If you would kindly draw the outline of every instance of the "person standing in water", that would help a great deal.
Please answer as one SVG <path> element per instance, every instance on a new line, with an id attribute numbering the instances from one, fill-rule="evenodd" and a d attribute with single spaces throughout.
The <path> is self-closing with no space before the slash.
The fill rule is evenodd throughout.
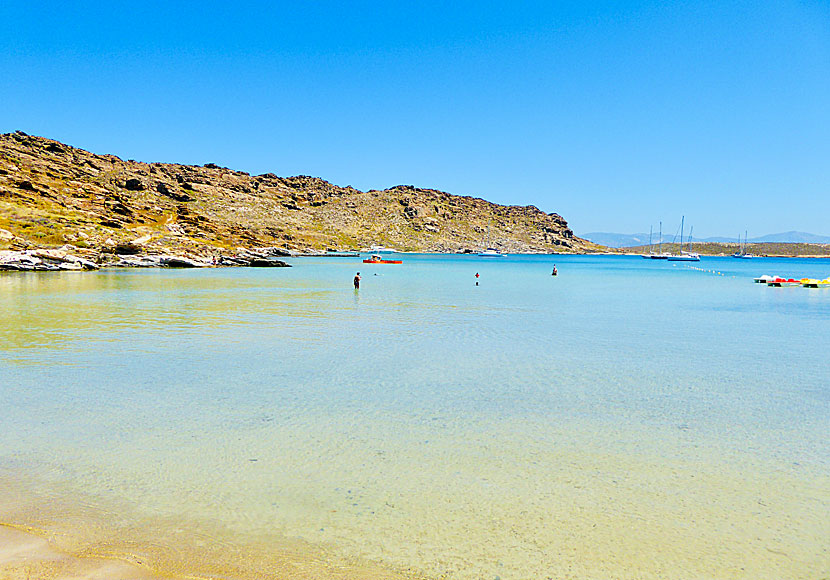
<path id="1" fill-rule="evenodd" d="M 479 276 L 479 275 L 478 271 L 475 275 L 476 281 L 475 285 L 478 286 L 479 284 L 479 280 L 478 282 Z"/>
<path id="2" fill-rule="evenodd" d="M 354 287 L 355 289 L 359 289 L 361 277 L 359 272 L 357 272 L 353 279 Z"/>
<path id="3" fill-rule="evenodd" d="M 554 264 L 551 276 L 557 276 L 558 272 L 556 267 L 555 264 Z"/>

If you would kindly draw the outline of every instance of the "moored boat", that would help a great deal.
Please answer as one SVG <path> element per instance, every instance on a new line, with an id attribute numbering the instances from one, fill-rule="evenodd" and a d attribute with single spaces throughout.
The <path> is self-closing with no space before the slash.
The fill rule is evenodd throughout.
<path id="1" fill-rule="evenodd" d="M 363 260 L 363 263 L 370 264 L 402 264 L 402 260 L 387 260 L 376 254 L 374 254 L 369 258 Z"/>
<path id="2" fill-rule="evenodd" d="M 688 242 L 689 246 L 689 251 L 683 250 L 683 232 L 685 216 L 683 216 L 681 221 L 680 238 L 680 254 L 670 254 L 665 258 L 669 261 L 700 261 L 700 255 L 692 251 L 692 234 L 690 230 L 690 233 Z"/>
<path id="3" fill-rule="evenodd" d="M 774 277 L 773 279 L 767 282 L 767 285 L 773 287 L 783 287 L 787 286 L 791 287 L 800 286 L 802 281 L 791 278 L 787 279 L 780 277 Z"/>
<path id="4" fill-rule="evenodd" d="M 485 257 L 501 257 L 505 256 L 495 248 L 487 248 L 487 249 L 479 253 L 478 256 Z"/>
<path id="5" fill-rule="evenodd" d="M 741 239 L 739 234 L 739 251 L 731 255 L 735 258 L 746 259 L 751 259 L 755 257 L 746 251 L 748 247 L 747 236 L 747 232 L 745 232 L 744 239 L 743 243 L 741 243 Z"/>
<path id="6" fill-rule="evenodd" d="M 700 261 L 700 255 L 696 253 L 692 252 L 686 252 L 684 251 L 680 254 L 667 256 L 667 261 Z"/>

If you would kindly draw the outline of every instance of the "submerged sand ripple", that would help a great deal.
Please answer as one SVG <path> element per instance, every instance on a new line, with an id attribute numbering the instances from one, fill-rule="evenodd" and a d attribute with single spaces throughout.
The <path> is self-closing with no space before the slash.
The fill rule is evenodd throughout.
<path id="1" fill-rule="evenodd" d="M 0 525 L 0 578 L 4 580 L 159 580 L 157 577 L 138 567 L 121 561 L 96 557 L 82 557 L 65 553 L 53 547 L 43 538 L 11 527 Z"/>

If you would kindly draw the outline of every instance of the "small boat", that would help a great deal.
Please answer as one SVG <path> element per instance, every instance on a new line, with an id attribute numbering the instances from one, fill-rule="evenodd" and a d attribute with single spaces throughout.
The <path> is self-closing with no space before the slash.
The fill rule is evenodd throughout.
<path id="1" fill-rule="evenodd" d="M 788 286 L 792 287 L 801 285 L 801 281 L 793 279 L 794 278 L 785 279 L 781 277 L 776 277 L 771 280 L 767 282 L 767 285 L 773 287 L 781 287 Z"/>
<path id="2" fill-rule="evenodd" d="M 666 259 L 669 261 L 694 261 L 696 262 L 700 261 L 700 256 L 696 253 L 683 251 L 681 254 L 673 255 L 669 255 Z"/>
<path id="3" fill-rule="evenodd" d="M 402 264 L 402 260 L 389 260 L 383 259 L 380 255 L 374 254 L 369 258 L 363 260 L 363 263 L 370 264 Z"/>
<path id="4" fill-rule="evenodd" d="M 774 277 L 769 275 L 762 275 L 762 276 L 755 278 L 754 277 L 754 282 L 757 283 L 768 284 L 772 279 L 773 281 Z"/>
<path id="5" fill-rule="evenodd" d="M 501 257 L 505 256 L 495 248 L 487 248 L 487 249 L 479 253 L 478 256 L 485 257 Z"/>

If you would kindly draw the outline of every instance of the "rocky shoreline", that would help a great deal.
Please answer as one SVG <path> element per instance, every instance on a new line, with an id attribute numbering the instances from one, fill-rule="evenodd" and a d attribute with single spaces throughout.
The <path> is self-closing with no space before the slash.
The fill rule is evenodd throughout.
<path id="1" fill-rule="evenodd" d="M 209 258 L 164 254 L 99 254 L 95 260 L 74 253 L 79 249 L 69 246 L 58 249 L 0 250 L 0 271 L 23 271 L 27 272 L 58 271 L 92 271 L 104 268 L 200 268 L 223 267 L 291 267 L 291 265 L 277 258 L 292 255 L 279 248 L 263 248 L 251 250 L 240 248 L 236 253 L 228 255 L 223 254 Z"/>

